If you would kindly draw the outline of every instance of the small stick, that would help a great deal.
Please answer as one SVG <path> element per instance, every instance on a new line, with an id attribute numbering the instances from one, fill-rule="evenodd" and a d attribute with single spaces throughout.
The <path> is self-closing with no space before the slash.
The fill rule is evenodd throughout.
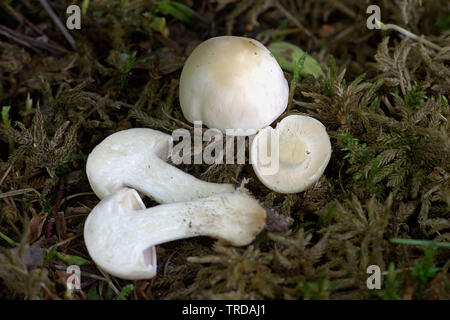
<path id="1" fill-rule="evenodd" d="M 280 30 L 276 29 L 272 29 L 265 31 L 263 31 L 256 36 L 256 39 L 265 44 L 270 41 L 270 37 L 275 36 L 289 35 L 292 34 L 304 32 L 299 28 L 291 28 L 289 29 Z"/>
<path id="2" fill-rule="evenodd" d="M 333 1 L 329 0 L 327 1 L 337 9 L 343 13 L 354 19 L 358 18 L 356 12 L 351 9 L 344 4 L 339 1 Z"/>
<path id="3" fill-rule="evenodd" d="M 313 39 L 317 44 L 318 40 L 308 29 L 306 29 L 287 9 L 286 9 L 277 1 L 275 1 L 275 4 L 278 9 L 293 23 L 301 30 L 307 35 Z"/>
<path id="4" fill-rule="evenodd" d="M 10 197 L 19 195 L 23 194 L 27 192 L 35 192 L 39 197 L 40 195 L 40 193 L 36 190 L 32 188 L 26 188 L 24 189 L 14 190 L 3 193 L 0 193 L 0 199 Z"/>
<path id="5" fill-rule="evenodd" d="M 100 269 L 97 270 L 105 277 L 106 281 L 111 288 L 117 296 L 120 292 L 116 287 L 113 282 L 110 276 L 102 270 Z"/>
<path id="6" fill-rule="evenodd" d="M 0 33 L 10 39 L 24 46 L 29 48 L 38 54 L 42 54 L 41 50 L 45 50 L 53 54 L 61 54 L 63 51 L 52 45 L 28 36 L 22 34 L 7 27 L 3 25 L 0 25 Z"/>
<path id="7" fill-rule="evenodd" d="M 83 193 L 79 193 L 68 196 L 63 199 L 62 200 L 61 205 L 66 201 L 70 200 L 76 197 L 82 196 L 95 195 L 95 193 L 93 192 L 81 192 Z"/>
<path id="8" fill-rule="evenodd" d="M 26 47 L 27 47 L 36 53 L 41 54 L 41 52 L 32 46 L 26 41 L 17 37 L 13 34 L 12 30 L 4 26 L 0 25 L 0 34 L 5 36 L 10 39 Z"/>
<path id="9" fill-rule="evenodd" d="M 4 234 L 0 232 L 0 238 L 4 240 L 9 244 L 13 246 L 18 246 L 21 245 L 17 242 L 13 240 Z"/>
<path id="10" fill-rule="evenodd" d="M 438 51 L 442 50 L 442 48 L 432 42 L 420 37 L 405 29 L 401 27 L 394 24 L 385 24 L 378 20 L 376 20 L 376 24 L 382 29 L 380 30 L 394 30 L 412 39 L 417 41 L 421 41 L 424 44 L 429 46 L 429 47 L 434 49 Z"/>
<path id="11" fill-rule="evenodd" d="M 12 169 L 12 165 L 10 165 L 0 180 L 0 187 L 4 181 L 11 170 Z"/>
<path id="12" fill-rule="evenodd" d="M 69 52 L 64 48 L 62 47 L 57 43 L 49 38 L 41 29 L 36 26 L 25 17 L 19 12 L 18 12 L 12 7 L 9 4 L 5 3 L 4 5 L 7 9 L 11 11 L 11 12 L 16 18 L 19 22 L 24 23 L 37 33 L 47 38 L 50 43 L 56 48 L 61 51 L 65 52 Z"/>
<path id="13" fill-rule="evenodd" d="M 163 275 L 166 275 L 168 266 L 169 263 L 171 258 L 175 255 L 175 252 L 176 254 L 178 250 L 175 250 L 175 251 L 171 253 L 166 262 L 164 266 Z"/>
<path id="14" fill-rule="evenodd" d="M 189 130 L 192 130 L 193 128 L 193 127 L 189 125 L 184 122 L 173 117 L 168 114 L 167 113 L 164 109 L 162 109 L 162 113 L 171 120 L 184 127 Z"/>
<path id="15" fill-rule="evenodd" d="M 81 234 L 77 234 L 79 235 L 76 235 L 61 241 L 54 245 L 57 247 L 58 247 L 77 238 L 81 236 Z"/>
<path id="16" fill-rule="evenodd" d="M 69 43 L 74 50 L 77 50 L 75 41 L 61 21 L 56 14 L 53 9 L 46 0 L 38 0 L 50 16 L 51 18 L 57 26 Z"/>

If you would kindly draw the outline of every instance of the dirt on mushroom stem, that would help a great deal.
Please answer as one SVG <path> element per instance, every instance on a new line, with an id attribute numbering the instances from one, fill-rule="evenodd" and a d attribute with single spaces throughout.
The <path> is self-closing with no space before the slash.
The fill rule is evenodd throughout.
<path id="1" fill-rule="evenodd" d="M 449 202 L 448 93 L 450 73 L 446 56 L 421 42 L 403 37 L 394 31 L 368 30 L 365 25 L 367 2 L 347 0 L 331 7 L 328 0 L 305 0 L 302 9 L 290 1 L 279 1 L 285 11 L 267 1 L 261 8 L 255 0 L 230 1 L 227 5 L 202 5 L 202 0 L 192 8 L 202 17 L 216 17 L 210 24 L 194 18 L 187 22 L 156 12 L 148 1 L 119 2 L 91 1 L 76 39 L 78 51 L 57 55 L 29 47 L 35 44 L 0 35 L 0 193 L 0 298 L 65 298 L 64 268 L 74 261 L 80 263 L 84 278 L 81 292 L 73 292 L 72 299 L 113 298 L 130 282 L 103 276 L 90 261 L 81 234 L 86 215 L 99 202 L 89 187 L 84 168 L 88 153 L 110 133 L 134 127 L 147 127 L 168 133 L 186 123 L 178 106 L 178 80 L 185 59 L 198 43 L 214 36 L 230 34 L 255 38 L 266 44 L 272 39 L 286 41 L 299 46 L 319 61 L 327 76 L 321 80 L 302 75 L 295 89 L 290 113 L 299 113 L 317 118 L 327 127 L 333 147 L 333 154 L 323 177 L 310 189 L 301 194 L 283 195 L 270 191 L 259 182 L 249 165 L 180 165 L 180 169 L 203 180 L 219 183 L 239 183 L 244 177 L 252 180 L 246 185 L 258 199 L 294 221 L 288 232 L 262 234 L 250 247 L 238 248 L 206 238 L 182 240 L 157 247 L 161 276 L 154 280 L 134 283 L 134 291 L 128 299 L 215 298 L 247 299 L 270 298 L 337 299 L 341 298 L 416 299 L 449 299 L 448 250 L 440 248 L 425 252 L 423 246 L 393 243 L 392 238 L 449 242 L 448 223 Z M 431 41 L 444 50 L 450 46 L 448 35 L 448 0 L 399 2 L 385 1 L 380 4 L 383 17 Z M 69 50 L 64 38 L 38 2 L 10 2 L 12 8 L 37 28 L 41 27 L 51 42 Z M 365 266 L 376 263 L 386 272 L 394 268 L 379 295 L 366 289 Z M 41 227 L 40 212 L 51 214 L 57 200 L 60 181 L 64 176 L 66 181 L 58 211 L 63 214 L 65 223 L 55 223 L 50 237 L 45 238 L 48 220 Z M 1 6 L 2 25 L 23 35 L 38 37 L 27 22 L 19 22 L 9 9 Z M 54 244 L 60 258 L 55 254 L 44 264 L 45 257 Z M 60 0 L 52 2 L 62 7 L 67 4 Z M 307 36 L 305 28 L 320 41 Z M 290 83 L 294 75 L 284 72 Z"/>

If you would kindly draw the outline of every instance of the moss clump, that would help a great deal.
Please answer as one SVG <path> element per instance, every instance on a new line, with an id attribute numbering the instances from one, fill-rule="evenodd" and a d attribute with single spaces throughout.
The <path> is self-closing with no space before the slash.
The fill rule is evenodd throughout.
<path id="1" fill-rule="evenodd" d="M 73 33 L 79 50 L 71 52 L 65 39 L 38 2 L 0 2 L 1 24 L 23 36 L 36 38 L 45 33 L 49 40 L 44 47 L 30 41 L 27 46 L 11 37 L 0 36 L 0 200 L 0 297 L 38 299 L 171 299 L 175 298 L 286 299 L 449 299 L 449 249 L 440 245 L 430 247 L 409 243 L 408 239 L 427 240 L 442 244 L 449 242 L 450 168 L 448 89 L 450 85 L 448 16 L 450 11 L 448 1 L 382 1 L 380 5 L 384 18 L 423 37 L 411 39 L 393 31 L 369 30 L 358 19 L 365 14 L 367 5 L 364 1 L 346 0 L 333 7 L 325 0 L 304 0 L 300 9 L 293 1 L 221 1 L 205 6 L 189 1 L 167 8 L 148 1 L 90 1 L 82 18 L 82 32 Z M 247 186 L 261 202 L 294 219 L 294 223 L 289 232 L 263 234 L 249 247 L 237 248 L 204 237 L 158 245 L 158 276 L 154 279 L 131 283 L 101 273 L 89 258 L 82 237 L 83 224 L 88 213 L 99 201 L 91 192 L 84 170 L 87 154 L 106 136 L 119 130 L 142 126 L 169 132 L 180 127 L 194 129 L 183 118 L 178 102 L 178 81 L 184 60 L 198 43 L 213 36 L 225 34 L 253 37 L 267 44 L 271 41 L 284 41 L 302 48 L 321 65 L 325 75 L 316 79 L 309 74 L 286 72 L 289 83 L 293 81 L 289 113 L 300 113 L 314 117 L 324 123 L 331 138 L 333 155 L 323 177 L 310 189 L 300 194 L 284 195 L 271 192 L 259 182 L 250 165 L 180 165 L 181 169 L 204 180 L 239 184 L 246 178 L 250 178 Z M 382 291 L 369 291 L 366 286 L 366 267 L 372 264 L 379 265 L 385 274 Z M 72 263 L 81 264 L 82 291 L 67 291 L 65 268 Z M 55 8 L 66 8 L 67 0 L 52 1 Z"/>

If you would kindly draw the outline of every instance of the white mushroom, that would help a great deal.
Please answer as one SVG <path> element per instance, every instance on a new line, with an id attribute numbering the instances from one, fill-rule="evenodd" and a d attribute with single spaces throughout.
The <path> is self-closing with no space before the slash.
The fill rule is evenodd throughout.
<path id="1" fill-rule="evenodd" d="M 90 255 L 96 264 L 102 269 L 115 276 L 126 279 L 139 279 L 152 278 L 156 273 L 156 262 L 155 245 L 179 239 L 197 236 L 208 236 L 229 241 L 233 245 L 240 246 L 249 244 L 264 228 L 266 221 L 266 210 L 254 199 L 241 191 L 236 191 L 187 202 L 182 202 L 160 205 L 147 209 L 136 191 L 128 188 L 123 188 L 102 200 L 91 212 L 86 221 L 84 229 L 84 239 Z"/>
<path id="2" fill-rule="evenodd" d="M 228 129 L 258 130 L 270 124 L 282 114 L 287 106 L 289 91 L 288 84 L 278 63 L 268 49 L 258 41 L 249 38 L 229 36 L 224 36 L 209 39 L 197 46 L 188 58 L 182 70 L 179 87 L 180 104 L 185 117 L 189 122 L 201 121 L 210 128 L 216 128 L 224 132 Z M 243 133 L 236 133 L 232 135 L 250 135 Z"/>
<path id="3" fill-rule="evenodd" d="M 318 180 L 323 173 L 330 159 L 331 153 L 331 145 L 329 137 L 323 124 L 314 118 L 298 115 L 291 115 L 281 120 L 277 125 L 275 129 L 271 127 L 267 127 L 260 131 L 255 137 L 251 146 L 251 153 L 252 163 L 255 173 L 263 184 L 271 190 L 282 193 L 295 193 L 303 191 L 309 187 Z"/>
<path id="4" fill-rule="evenodd" d="M 168 203 L 191 200 L 221 193 L 234 191 L 234 187 L 230 184 L 209 183 L 198 179 L 167 163 L 164 161 L 171 155 L 172 145 L 172 137 L 156 130 L 141 128 L 136 128 L 117 132 L 109 136 L 93 149 L 88 158 L 86 168 L 87 175 L 91 186 L 96 195 L 101 199 L 119 189 L 126 186 L 133 188 L 161 203 Z"/>

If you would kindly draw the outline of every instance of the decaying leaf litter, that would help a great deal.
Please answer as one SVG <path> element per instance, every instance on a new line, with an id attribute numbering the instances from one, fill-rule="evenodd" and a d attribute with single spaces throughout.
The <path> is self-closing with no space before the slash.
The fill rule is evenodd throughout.
<path id="1" fill-rule="evenodd" d="M 75 52 L 39 2 L 2 0 L 0 4 L 0 151 L 0 298 L 55 299 L 224 299 L 449 299 L 450 285 L 448 276 L 449 258 L 450 155 L 449 144 L 450 32 L 449 3 L 445 1 L 378 1 L 384 25 L 395 24 L 417 36 L 414 40 L 395 30 L 368 30 L 366 24 L 367 2 L 354 0 L 334 1 L 219 0 L 215 1 L 82 1 L 82 30 L 71 32 L 77 44 Z M 240 184 L 244 178 L 251 178 L 246 186 L 262 203 L 295 220 L 289 232 L 263 234 L 249 247 L 237 248 L 206 238 L 187 239 L 158 246 L 158 274 L 154 279 L 134 282 L 117 279 L 99 271 L 89 258 L 82 237 L 84 220 L 98 200 L 90 189 L 84 170 L 87 156 L 93 147 L 114 131 L 135 127 L 148 127 L 169 133 L 179 127 L 193 128 L 183 118 L 178 101 L 178 82 L 183 62 L 196 45 L 210 37 L 229 34 L 251 37 L 268 44 L 282 42 L 299 47 L 320 63 L 324 77 L 309 75 L 291 51 L 283 52 L 285 75 L 291 85 L 291 102 L 285 115 L 294 113 L 312 116 L 324 123 L 331 138 L 333 154 L 324 175 L 314 187 L 302 193 L 286 195 L 271 192 L 260 183 L 249 165 L 179 165 L 181 169 L 203 180 Z M 384 275 L 383 290 L 368 291 L 366 267 L 379 264 Z M 66 288 L 66 267 L 79 264 L 82 272 L 82 290 L 72 292 Z M 50 2 L 59 18 L 64 22 L 68 0 Z M 147 199 L 147 207 L 157 204 Z"/>

